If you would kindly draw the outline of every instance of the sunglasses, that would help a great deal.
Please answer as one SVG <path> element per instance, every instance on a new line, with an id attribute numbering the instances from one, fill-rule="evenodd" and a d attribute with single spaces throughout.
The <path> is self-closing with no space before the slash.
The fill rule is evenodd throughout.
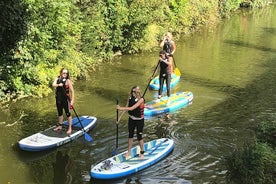
<path id="1" fill-rule="evenodd" d="M 69 74 L 67 72 L 63 72 L 62 74 Z"/>

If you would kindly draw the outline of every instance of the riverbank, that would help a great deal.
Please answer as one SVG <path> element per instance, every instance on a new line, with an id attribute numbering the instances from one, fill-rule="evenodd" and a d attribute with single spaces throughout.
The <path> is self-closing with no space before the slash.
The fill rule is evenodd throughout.
<path id="1" fill-rule="evenodd" d="M 68 0 L 63 0 L 58 2 L 52 1 L 38 1 L 34 2 L 26 0 L 22 1 L 16 0 L 1 6 L 2 14 L 7 16 L 6 22 L 1 26 L 4 34 L 2 39 L 5 44 L 1 45 L 0 62 L 0 98 L 1 104 L 6 104 L 16 100 L 27 96 L 42 97 L 47 95 L 52 92 L 51 84 L 61 67 L 67 67 L 71 73 L 72 80 L 85 80 L 88 76 L 89 71 L 96 70 L 97 64 L 114 62 L 113 57 L 122 54 L 130 54 L 155 51 L 158 46 L 158 42 L 162 39 L 165 32 L 170 31 L 172 32 L 176 41 L 183 35 L 188 35 L 197 31 L 203 25 L 214 26 L 221 20 L 229 17 L 241 7 L 254 8 L 259 8 L 270 4 L 272 0 L 256 0 L 252 1 L 244 0 L 238 0 L 234 2 L 230 0 L 220 1 L 216 0 L 210 1 L 151 1 L 131 2 L 124 0 L 117 2 L 107 2 L 99 0 L 92 3 L 86 2 L 79 2 L 76 4 Z M 9 7 L 12 7 L 14 11 L 9 11 Z M 11 30 L 10 25 L 14 25 Z M 15 39 L 10 40 L 11 37 Z"/>

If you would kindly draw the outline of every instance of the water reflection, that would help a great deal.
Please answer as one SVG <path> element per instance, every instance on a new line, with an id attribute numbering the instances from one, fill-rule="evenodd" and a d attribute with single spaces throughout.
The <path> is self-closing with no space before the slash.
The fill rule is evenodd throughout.
<path id="1" fill-rule="evenodd" d="M 158 137 L 156 138 L 163 138 L 170 137 L 171 131 L 172 127 L 175 122 L 175 120 L 170 117 L 172 116 L 168 113 L 167 113 L 163 115 L 158 117 L 157 122 L 157 123 L 154 128 L 155 131 L 152 133 L 154 134 Z"/>
<path id="2" fill-rule="evenodd" d="M 63 154 L 61 151 L 57 151 L 56 156 L 56 160 L 53 164 L 53 169 L 54 173 L 53 182 L 55 184 L 71 184 L 73 179 L 71 174 L 70 172 L 72 168 L 73 162 L 69 155 L 70 153 L 70 148 L 69 151 Z"/>

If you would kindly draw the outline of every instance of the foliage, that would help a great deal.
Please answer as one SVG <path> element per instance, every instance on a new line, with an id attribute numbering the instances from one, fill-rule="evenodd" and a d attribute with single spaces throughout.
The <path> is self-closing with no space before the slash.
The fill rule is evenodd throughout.
<path id="1" fill-rule="evenodd" d="M 268 121 L 262 122 L 258 125 L 258 128 L 256 132 L 257 133 L 257 137 L 260 142 L 263 142 L 269 144 L 270 146 L 275 148 L 276 146 L 276 122 L 275 115 L 274 115 L 267 120 Z"/>
<path id="2" fill-rule="evenodd" d="M 257 143 L 254 145 L 246 145 L 242 150 L 238 150 L 234 151 L 231 155 L 227 156 L 226 161 L 227 159 L 228 175 L 228 179 L 229 183 L 242 183 L 253 184 L 257 183 L 262 184 L 269 184 L 275 183 L 275 176 L 276 172 L 275 168 L 276 162 L 276 155 L 275 150 L 263 143 Z"/>
<path id="3" fill-rule="evenodd" d="M 111 60 L 114 56 L 121 53 L 126 54 L 138 53 L 144 51 L 149 51 L 159 45 L 158 42 L 162 39 L 165 32 L 171 31 L 176 38 L 181 34 L 187 34 L 197 28 L 201 25 L 215 22 L 222 17 L 226 17 L 232 12 L 238 9 L 242 0 L 210 0 L 206 1 L 196 0 L 153 0 L 149 1 L 143 0 L 64 0 L 12 0 L 14 1 L 4 0 L 0 2 L 1 13 L 0 38 L 0 99 L 10 94 L 14 94 L 18 96 L 30 95 L 41 96 L 46 95 L 52 90 L 49 87 L 61 67 L 67 67 L 73 75 L 73 79 L 83 78 L 87 77 L 87 72 L 96 63 L 102 60 Z M 250 1 L 257 6 L 263 5 L 260 0 Z M 268 4 L 268 0 L 264 1 Z"/>
<path id="4" fill-rule="evenodd" d="M 244 0 L 220 0 L 219 3 L 219 13 L 220 17 L 226 18 L 230 16 L 231 12 L 233 12 L 237 10 L 242 2 L 244 2 Z"/>

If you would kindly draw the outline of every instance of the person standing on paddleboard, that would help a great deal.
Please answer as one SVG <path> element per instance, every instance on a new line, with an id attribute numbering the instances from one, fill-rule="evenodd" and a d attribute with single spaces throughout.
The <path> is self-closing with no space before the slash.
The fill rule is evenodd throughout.
<path id="1" fill-rule="evenodd" d="M 159 85 L 158 96 L 158 100 L 162 97 L 163 87 L 165 81 L 166 81 L 167 91 L 168 100 L 167 103 L 168 105 L 170 102 L 170 91 L 171 75 L 173 71 L 172 68 L 172 62 L 167 56 L 165 51 L 163 50 L 162 49 L 159 53 L 160 58 L 159 59 Z"/>
<path id="2" fill-rule="evenodd" d="M 54 130 L 54 131 L 58 131 L 62 130 L 63 116 L 63 108 L 64 110 L 68 120 L 68 128 L 67 133 L 68 135 L 71 134 L 72 130 L 72 117 L 70 113 L 70 108 L 72 108 L 74 103 L 74 89 L 72 83 L 70 79 L 69 71 L 67 69 L 63 68 L 60 70 L 60 74 L 58 78 L 54 80 L 53 84 L 51 85 L 54 87 L 56 87 L 56 91 L 55 96 L 56 100 L 56 104 L 58 115 L 58 122 L 59 122 L 57 126 Z M 71 95 L 70 97 L 70 93 L 71 91 Z"/>
<path id="3" fill-rule="evenodd" d="M 167 32 L 160 44 L 160 48 L 161 46 L 165 52 L 171 63 L 173 63 L 173 55 L 176 50 L 176 45 L 172 38 L 172 34 L 169 32 Z"/>
<path id="4" fill-rule="evenodd" d="M 136 128 L 136 131 L 137 137 L 140 148 L 140 158 L 143 159 L 144 157 L 144 143 L 142 135 L 143 134 L 144 122 L 144 99 L 141 93 L 139 86 L 135 86 L 131 88 L 131 91 L 125 107 L 121 107 L 118 105 L 115 107 L 119 110 L 123 111 L 119 118 L 117 123 L 119 123 L 120 119 L 127 110 L 129 115 L 128 122 L 128 129 L 129 133 L 128 140 L 128 150 L 126 154 L 126 158 L 130 156 L 130 153 L 133 143 L 134 132 Z"/>

